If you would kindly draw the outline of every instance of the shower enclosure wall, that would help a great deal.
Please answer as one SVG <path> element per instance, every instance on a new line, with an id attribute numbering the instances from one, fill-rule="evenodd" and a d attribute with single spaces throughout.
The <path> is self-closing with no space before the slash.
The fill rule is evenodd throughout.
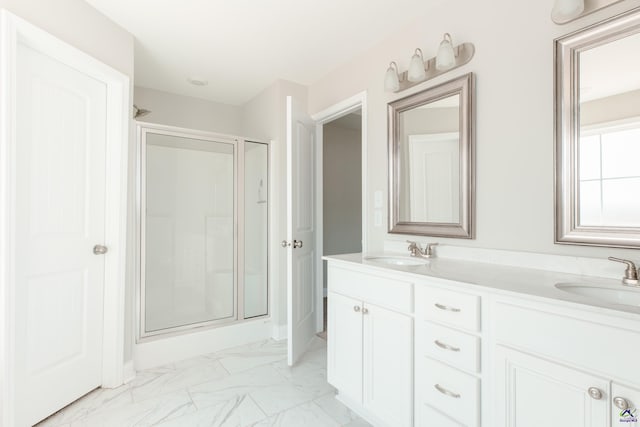
<path id="1" fill-rule="evenodd" d="M 143 338 L 170 332 L 186 331 L 196 327 L 217 326 L 268 315 L 268 144 L 243 139 L 164 126 L 140 124 L 138 128 L 140 155 L 140 236 L 139 337 Z"/>

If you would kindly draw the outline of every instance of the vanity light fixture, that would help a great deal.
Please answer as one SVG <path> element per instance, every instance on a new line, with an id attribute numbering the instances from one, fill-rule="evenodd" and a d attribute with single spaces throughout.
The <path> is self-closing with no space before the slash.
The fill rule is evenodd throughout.
<path id="1" fill-rule="evenodd" d="M 551 15 L 552 21 L 557 24 L 565 24 L 609 6 L 620 2 L 623 0 L 555 0 Z"/>
<path id="2" fill-rule="evenodd" d="M 386 92 L 397 92 L 399 89 L 400 83 L 399 85 L 398 68 L 396 61 L 392 61 L 389 66 L 385 74 L 384 87 Z"/>
<path id="3" fill-rule="evenodd" d="M 426 75 L 425 67 L 425 63 L 423 58 L 423 54 L 421 48 L 416 48 L 414 54 L 411 59 L 408 71 L 407 79 L 411 82 L 419 82 L 425 79 Z"/>
<path id="4" fill-rule="evenodd" d="M 585 4 L 585 0 L 555 0 L 555 2 L 551 14 L 552 18 L 555 22 L 562 21 L 569 21 L 577 18 L 584 10 Z"/>
<path id="5" fill-rule="evenodd" d="M 409 70 L 402 72 L 399 71 L 397 63 L 392 61 L 389 66 L 385 74 L 384 85 L 385 92 L 398 92 L 402 91 L 454 69 L 466 64 L 472 59 L 475 53 L 475 48 L 473 44 L 466 42 L 456 46 L 453 46 L 451 35 L 446 33 L 439 47 L 437 56 L 426 60 L 424 59 L 422 49 L 416 48 L 410 61 Z"/>
<path id="6" fill-rule="evenodd" d="M 436 70 L 447 70 L 451 68 L 455 65 L 456 59 L 451 37 L 449 33 L 445 33 L 438 49 L 438 52 L 436 58 Z"/>

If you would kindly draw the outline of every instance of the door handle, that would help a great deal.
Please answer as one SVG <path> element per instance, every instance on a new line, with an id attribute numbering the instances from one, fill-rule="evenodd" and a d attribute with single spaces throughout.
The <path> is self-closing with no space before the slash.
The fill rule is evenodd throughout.
<path id="1" fill-rule="evenodd" d="M 108 247 L 105 247 L 107 246 L 96 244 L 93 248 L 93 253 L 96 255 L 103 255 L 107 253 L 108 251 Z"/>
<path id="2" fill-rule="evenodd" d="M 283 248 L 287 248 L 287 247 L 291 246 L 291 243 L 286 240 L 282 240 L 281 245 Z"/>
<path id="3" fill-rule="evenodd" d="M 298 248 L 302 248 L 303 247 L 303 243 L 302 241 L 294 240 L 293 243 L 293 247 L 294 249 Z"/>

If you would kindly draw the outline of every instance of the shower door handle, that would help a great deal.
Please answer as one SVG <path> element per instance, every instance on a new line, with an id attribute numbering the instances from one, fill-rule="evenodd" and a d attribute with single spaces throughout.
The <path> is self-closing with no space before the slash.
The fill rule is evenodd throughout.
<path id="1" fill-rule="evenodd" d="M 293 243 L 293 247 L 294 249 L 298 248 L 302 248 L 303 247 L 303 243 L 302 241 L 294 240 Z"/>

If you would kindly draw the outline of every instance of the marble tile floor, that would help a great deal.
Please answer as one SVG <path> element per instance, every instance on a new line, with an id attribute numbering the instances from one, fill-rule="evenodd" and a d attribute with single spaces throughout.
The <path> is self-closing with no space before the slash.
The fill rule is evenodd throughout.
<path id="1" fill-rule="evenodd" d="M 326 381 L 326 341 L 316 337 L 311 348 L 299 363 L 291 369 L 286 362 L 286 343 L 269 340 L 210 354 L 139 372 L 134 380 L 116 389 L 97 389 L 38 424 L 37 427 L 127 427 L 132 426 L 195 427 L 213 426 L 238 427 L 250 426 L 261 427 L 335 427 L 339 426 L 362 427 L 369 425 L 334 398 L 335 390 Z"/>

